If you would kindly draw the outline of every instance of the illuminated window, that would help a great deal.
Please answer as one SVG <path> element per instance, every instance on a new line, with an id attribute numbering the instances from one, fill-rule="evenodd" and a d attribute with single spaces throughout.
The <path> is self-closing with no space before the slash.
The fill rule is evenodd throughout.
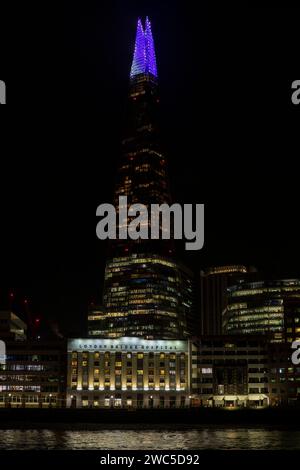
<path id="1" fill-rule="evenodd" d="M 89 405 L 88 397 L 84 396 L 82 398 L 82 407 L 88 407 Z"/>
<path id="2" fill-rule="evenodd" d="M 138 353 L 137 358 L 139 359 L 143 359 L 144 358 L 144 354 L 142 353 Z"/>

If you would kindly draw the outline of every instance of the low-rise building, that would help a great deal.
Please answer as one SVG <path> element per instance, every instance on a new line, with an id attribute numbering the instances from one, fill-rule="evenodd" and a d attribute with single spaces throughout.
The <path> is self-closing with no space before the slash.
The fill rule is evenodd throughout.
<path id="1" fill-rule="evenodd" d="M 267 344 L 264 338 L 246 337 L 212 336 L 198 339 L 190 342 L 191 366 L 191 402 L 193 406 L 240 407 L 250 406 L 255 407 L 269 406 L 269 360 Z"/>
<path id="2" fill-rule="evenodd" d="M 15 341 L 13 342 L 6 342 L 6 355 L 5 360 L 0 365 L 0 407 L 64 407 L 66 404 L 66 377 L 67 373 L 66 366 L 66 345 L 65 341 L 25 341 L 19 342 Z"/>
<path id="3" fill-rule="evenodd" d="M 123 337 L 116 339 L 72 339 L 68 341 L 68 367 L 67 406 L 76 407 L 123 407 L 127 408 L 180 407 L 189 406 L 190 385 L 189 380 L 189 354 L 188 341 L 182 340 L 148 340 L 131 337 Z"/>

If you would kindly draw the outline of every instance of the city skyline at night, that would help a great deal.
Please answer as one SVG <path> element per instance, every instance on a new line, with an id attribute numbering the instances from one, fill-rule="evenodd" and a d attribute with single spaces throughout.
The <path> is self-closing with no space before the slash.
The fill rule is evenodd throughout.
<path id="1" fill-rule="evenodd" d="M 230 124 L 226 111 L 232 108 L 237 117 L 241 111 L 237 103 L 243 94 L 234 77 L 239 75 L 247 60 L 253 71 L 258 63 L 268 85 L 276 80 L 274 75 L 268 76 L 260 51 L 265 39 L 264 22 L 277 14 L 268 12 L 257 17 L 249 11 L 249 21 L 256 23 L 256 35 L 251 44 L 255 54 L 249 55 L 248 41 L 244 41 L 244 55 L 232 44 L 233 37 L 241 37 L 238 25 L 228 18 L 228 26 L 208 8 L 203 8 L 202 15 L 193 17 L 183 5 L 142 6 L 133 2 L 131 7 L 117 9 L 107 5 L 104 16 L 98 9 L 93 16 L 83 8 L 81 21 L 83 33 L 80 61 L 82 71 L 80 76 L 70 67 L 69 91 L 76 82 L 76 96 L 80 92 L 87 102 L 94 103 L 84 120 L 68 116 L 72 135 L 66 130 L 67 147 L 62 140 L 61 150 L 66 156 L 64 162 L 57 154 L 58 145 L 48 135 L 48 127 L 41 128 L 38 134 L 48 142 L 43 160 L 34 157 L 41 153 L 34 143 L 29 157 L 19 160 L 17 172 L 11 160 L 5 162 L 8 180 L 15 188 L 15 197 L 7 200 L 8 188 L 3 193 L 3 214 L 7 229 L 3 234 L 3 263 L 0 302 L 5 308 L 9 303 L 9 292 L 15 292 L 15 305 L 26 320 L 27 314 L 22 301 L 27 298 L 33 313 L 51 323 L 59 324 L 63 334 L 71 333 L 77 336 L 86 326 L 86 312 L 90 303 L 101 304 L 106 256 L 106 243 L 95 238 L 95 209 L 101 202 L 113 202 L 113 191 L 125 112 L 125 102 L 135 43 L 137 17 L 149 15 L 153 22 L 161 96 L 161 110 L 164 135 L 163 147 L 167 149 L 172 198 L 181 203 L 206 203 L 206 244 L 199 254 L 187 255 L 185 262 L 198 276 L 204 267 L 237 264 L 254 266 L 267 277 L 299 277 L 299 256 L 296 220 L 297 202 L 295 173 L 273 164 L 267 172 L 262 168 L 253 139 L 247 138 L 252 105 L 262 111 L 256 114 L 254 132 L 262 146 L 260 151 L 266 155 L 272 154 L 272 145 L 266 136 L 278 126 L 276 149 L 283 155 L 289 152 L 290 139 L 280 140 L 281 114 L 291 118 L 290 131 L 293 135 L 292 110 L 286 109 L 284 102 L 276 101 L 258 87 L 254 77 L 250 75 L 256 94 L 244 102 L 245 122 L 239 118 Z M 269 63 L 277 64 L 277 53 L 285 61 L 280 48 L 276 47 L 275 26 L 269 26 L 275 50 L 268 51 Z M 75 43 L 68 40 L 65 55 L 72 65 Z M 279 190 L 282 180 L 289 180 L 289 194 Z M 216 97 L 220 72 L 224 83 L 220 97 Z M 277 76 L 274 89 L 284 88 L 284 79 Z M 86 156 L 78 162 L 67 155 L 75 155 L 77 151 Z M 26 209 L 16 218 L 19 198 Z M 286 11 L 282 20 L 290 24 L 293 20 Z M 28 228 L 19 236 L 19 226 Z M 61 117 L 57 116 L 58 138 Z M 286 97 L 290 103 L 290 82 Z M 267 115 L 268 105 L 273 111 Z M 223 42 L 215 40 L 221 35 Z M 228 70 L 225 77 L 221 70 Z"/>
<path id="2" fill-rule="evenodd" d="M 0 317 L 0 457 L 3 468 L 28 464 L 32 467 L 117 465 L 134 469 L 146 465 L 198 465 L 206 461 L 213 467 L 228 465 L 256 467 L 281 462 L 300 452 L 300 308 L 299 187 L 297 161 L 299 142 L 300 80 L 298 55 L 299 33 L 299 7 L 232 2 L 186 2 L 182 0 L 115 0 L 111 2 L 63 0 L 59 5 L 4 5 L 1 31 L 0 103 L 9 104 L 1 112 L 1 154 L 0 215 L 1 224 Z"/>

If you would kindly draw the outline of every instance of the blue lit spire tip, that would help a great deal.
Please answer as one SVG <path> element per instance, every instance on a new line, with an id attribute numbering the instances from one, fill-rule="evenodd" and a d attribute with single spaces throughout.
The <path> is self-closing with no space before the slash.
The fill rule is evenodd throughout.
<path id="1" fill-rule="evenodd" d="M 136 35 L 134 54 L 130 75 L 131 79 L 132 78 L 137 75 L 145 73 L 150 73 L 156 77 L 157 77 L 157 67 L 155 49 L 151 26 L 151 23 L 147 15 L 145 22 L 145 26 L 144 27 L 141 18 L 138 19 Z"/>

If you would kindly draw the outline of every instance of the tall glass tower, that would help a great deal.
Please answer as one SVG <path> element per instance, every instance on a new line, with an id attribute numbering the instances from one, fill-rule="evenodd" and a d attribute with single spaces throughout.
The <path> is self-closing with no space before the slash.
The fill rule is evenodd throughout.
<path id="1" fill-rule="evenodd" d="M 192 308 L 192 282 L 190 272 L 176 261 L 175 252 L 172 240 L 135 240 L 127 239 L 110 242 L 108 258 L 105 273 L 103 307 L 93 308 L 89 313 L 89 336 L 98 337 L 140 336 L 145 338 L 178 339 L 187 336 L 188 330 L 187 322 Z M 115 207 L 118 208 L 119 196 L 126 196 L 128 206 L 137 203 L 144 204 L 149 209 L 150 204 L 170 204 L 171 200 L 167 172 L 167 162 L 161 144 L 159 124 L 159 95 L 156 56 L 150 20 L 146 18 L 145 24 L 138 20 L 134 52 L 130 75 L 130 86 L 124 140 L 122 142 L 122 153 L 118 168 L 115 192 Z M 126 224 L 129 220 L 121 220 L 118 224 Z"/>

